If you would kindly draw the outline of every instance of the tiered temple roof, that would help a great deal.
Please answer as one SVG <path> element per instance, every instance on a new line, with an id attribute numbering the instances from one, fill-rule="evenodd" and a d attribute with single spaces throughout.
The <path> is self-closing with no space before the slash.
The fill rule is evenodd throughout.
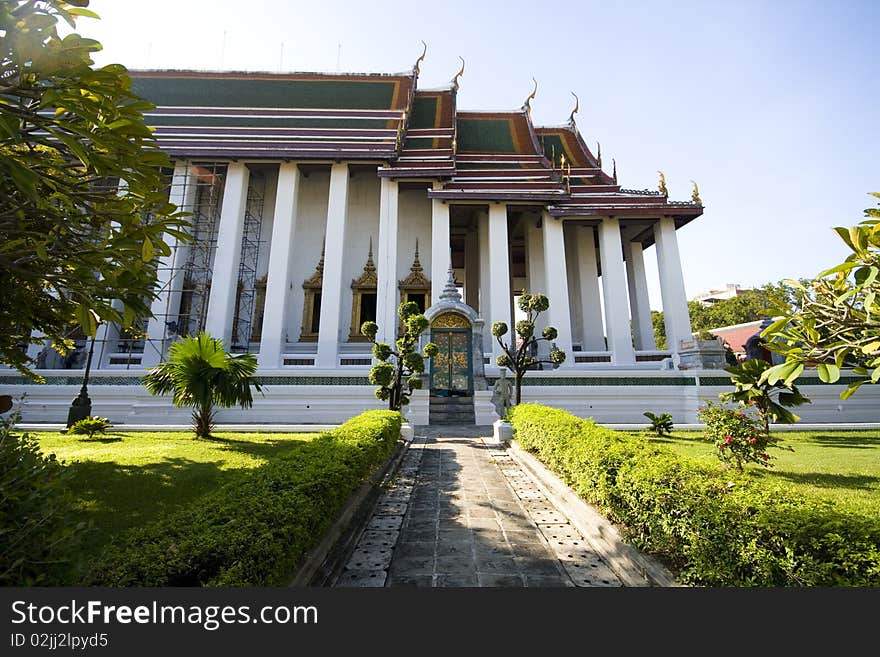
<path id="1" fill-rule="evenodd" d="M 530 99 L 518 110 L 495 112 L 457 110 L 456 101 L 460 72 L 447 88 L 418 90 L 418 61 L 411 72 L 398 74 L 240 73 L 216 73 L 189 71 L 132 71 L 133 90 L 158 106 L 146 114 L 162 149 L 173 157 L 193 159 L 231 159 L 364 160 L 377 163 L 379 176 L 440 183 L 428 191 L 429 197 L 462 201 L 502 201 L 545 205 L 553 216 L 675 216 L 678 226 L 703 213 L 703 206 L 699 201 L 672 202 L 660 191 L 622 189 L 617 181 L 616 168 L 611 176 L 603 171 L 600 153 L 593 154 L 579 132 L 572 113 L 568 122 L 562 126 L 536 127 L 531 120 Z"/>

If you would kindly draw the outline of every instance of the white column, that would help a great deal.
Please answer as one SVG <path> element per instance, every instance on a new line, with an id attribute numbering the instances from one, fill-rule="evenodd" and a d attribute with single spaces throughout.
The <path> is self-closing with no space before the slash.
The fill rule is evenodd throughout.
<path id="1" fill-rule="evenodd" d="M 120 325 L 115 322 L 103 322 L 97 327 L 96 337 L 95 352 L 92 364 L 92 369 L 106 369 L 110 363 L 110 355 L 116 352 L 120 335 Z M 112 304 L 115 309 L 122 312 L 123 306 L 122 302 L 118 300 L 114 300 Z M 175 272 L 175 277 L 182 279 L 182 272 Z M 179 308 L 179 298 L 177 301 Z"/>
<path id="2" fill-rule="evenodd" d="M 525 225 L 526 272 L 527 280 L 527 291 L 532 294 L 543 294 L 550 296 L 545 275 L 545 249 L 543 231 L 532 220 L 528 220 Z M 536 335 L 540 336 L 543 328 L 549 324 L 549 315 L 546 311 L 539 316 L 535 328 Z M 549 358 L 550 344 L 541 340 L 538 344 L 538 357 L 544 359 Z"/>
<path id="3" fill-rule="evenodd" d="M 639 242 L 629 242 L 627 245 L 626 266 L 633 336 L 636 350 L 654 350 L 655 346 L 646 275 L 643 253 L 643 245 Z"/>
<path id="4" fill-rule="evenodd" d="M 347 163 L 333 163 L 331 169 L 326 228 L 325 253 L 322 288 L 322 295 L 316 367 L 335 370 L 338 366 L 338 360 L 343 263 L 346 234 L 349 171 Z"/>
<path id="5" fill-rule="evenodd" d="M 179 310 L 180 296 L 185 274 L 183 270 L 189 250 L 188 244 L 178 242 L 176 237 L 166 234 L 162 237 L 171 250 L 170 255 L 162 257 L 157 269 L 156 297 L 151 304 L 152 317 L 148 319 L 147 336 L 140 364 L 144 367 L 156 366 L 162 359 L 165 353 L 167 329 L 166 323 L 176 317 Z M 188 162 L 183 161 L 175 164 L 168 201 L 182 211 L 192 211 L 194 205 L 197 184 Z"/>
<path id="6" fill-rule="evenodd" d="M 261 369 L 272 369 L 281 367 L 283 354 L 287 339 L 286 330 L 290 291 L 290 273 L 296 225 L 298 197 L 300 188 L 300 174 L 297 164 L 293 162 L 285 162 L 280 165 L 279 170 L 269 257 L 266 293 L 259 357 L 259 365 Z"/>
<path id="7" fill-rule="evenodd" d="M 483 344 L 484 352 L 491 351 L 494 338 L 491 334 L 491 298 L 490 281 L 491 283 L 489 256 L 489 233 L 488 214 L 480 211 L 477 215 L 477 227 L 479 246 L 480 251 L 479 256 L 480 277 L 479 302 L 477 309 L 480 316 L 484 321 L 483 334 Z"/>
<path id="8" fill-rule="evenodd" d="M 398 241 L 398 182 L 382 177 L 380 183 L 379 235 L 378 242 L 377 271 L 377 322 L 379 329 L 377 340 L 393 345 L 396 338 L 398 319 L 397 312 L 400 297 L 398 288 L 397 271 Z"/>
<path id="9" fill-rule="evenodd" d="M 450 265 L 451 254 L 450 249 L 450 224 L 449 205 L 440 199 L 432 199 L 431 260 L 431 303 L 434 304 L 438 301 L 448 277 L 448 269 Z M 439 188 L 439 183 L 435 183 L 435 189 Z"/>
<path id="10" fill-rule="evenodd" d="M 623 260 L 621 236 L 618 218 L 604 217 L 599 227 L 600 252 L 605 316 L 608 346 L 612 354 L 612 364 L 621 365 L 636 363 L 627 305 L 627 293 Z"/>
<path id="11" fill-rule="evenodd" d="M 569 306 L 571 314 L 570 319 L 573 345 L 578 343 L 582 345 L 583 327 L 583 311 L 580 306 L 581 296 L 576 236 L 577 226 L 572 225 L 564 226 L 565 252 L 568 285 L 569 291 Z"/>
<path id="12" fill-rule="evenodd" d="M 561 219 L 555 218 L 545 211 L 542 218 L 542 228 L 546 286 L 550 304 L 547 324 L 556 328 L 558 333 L 555 343 L 558 348 L 566 353 L 566 361 L 561 367 L 571 366 L 575 360 L 572 349 L 570 311 L 563 223 Z"/>
<path id="13" fill-rule="evenodd" d="M 507 205 L 502 203 L 493 203 L 489 205 L 488 237 L 490 292 L 490 318 L 483 317 L 489 325 L 495 322 L 503 321 L 508 325 L 509 331 L 503 339 L 509 344 L 511 340 L 515 340 L 515 333 L 512 323 L 510 300 L 511 296 L 510 285 L 509 252 L 507 217 Z M 493 356 L 491 364 L 495 366 L 495 358 L 503 353 L 493 335 L 491 344 Z"/>
<path id="14" fill-rule="evenodd" d="M 580 303 L 581 307 L 583 332 L 582 339 L 582 347 L 584 351 L 606 351 L 605 332 L 603 322 L 602 303 L 599 286 L 599 280 L 596 255 L 594 227 L 588 226 L 576 227 L 576 236 L 578 259 L 578 270 L 580 282 Z"/>
<path id="15" fill-rule="evenodd" d="M 692 336 L 688 307 L 673 217 L 662 217 L 654 226 L 654 232 L 665 325 L 668 346 L 671 351 L 678 352 L 680 340 L 690 340 Z"/>
<path id="16" fill-rule="evenodd" d="M 228 167 L 225 183 L 215 256 L 211 280 L 211 288 L 205 325 L 205 330 L 215 338 L 221 339 L 228 348 L 230 344 L 237 292 L 241 255 L 242 241 L 249 177 L 249 168 L 242 162 L 232 162 Z"/>

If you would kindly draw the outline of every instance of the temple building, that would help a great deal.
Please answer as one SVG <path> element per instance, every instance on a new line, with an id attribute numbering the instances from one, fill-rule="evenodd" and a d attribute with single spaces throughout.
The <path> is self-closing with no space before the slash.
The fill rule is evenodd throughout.
<path id="1" fill-rule="evenodd" d="M 487 425 L 498 417 L 492 398 L 500 347 L 490 333 L 492 322 L 516 320 L 515 299 L 522 289 L 547 294 L 551 307 L 540 320 L 559 329 L 555 345 L 568 355 L 564 364 L 528 373 L 523 396 L 609 422 L 641 422 L 643 410 L 672 412 L 677 421 L 694 421 L 700 396 L 714 396 L 728 378 L 707 368 L 724 365 L 693 340 L 676 231 L 704 213 L 697 191 L 689 201 L 670 201 L 663 183 L 658 191 L 624 189 L 617 179 L 616 164 L 610 167 L 588 146 L 575 120 L 577 108 L 560 125 L 536 126 L 531 119 L 532 93 L 520 108 L 509 111 L 471 111 L 457 108 L 460 73 L 444 88 L 419 89 L 419 60 L 410 72 L 396 74 L 243 73 L 180 71 L 132 71 L 133 90 L 157 105 L 146 117 L 175 166 L 168 173 L 169 199 L 192 216 L 191 241 L 168 240 L 172 253 L 160 266 L 157 297 L 140 336 L 103 325 L 95 342 L 90 382 L 93 412 L 119 423 L 186 421 L 188 412 L 147 394 L 139 382 L 144 370 L 160 362 L 178 337 L 206 330 L 236 351 L 257 354 L 265 396 L 256 395 L 253 410 L 220 410 L 218 420 L 238 422 L 338 422 L 368 407 L 382 407 L 366 378 L 372 362 L 369 342 L 358 332 L 363 321 L 376 320 L 381 341 L 392 342 L 400 329 L 396 313 L 400 301 L 414 300 L 432 322 L 426 337 L 442 346 L 408 412 L 414 424 L 428 424 L 445 399 L 454 398 L 468 421 Z M 10 371 L 0 375 L 2 392 L 28 393 L 25 420 L 62 422 L 82 380 L 83 357 L 67 362 L 37 345 L 31 349 L 48 384 L 38 388 Z M 656 349 L 643 252 L 656 251 L 668 349 Z"/>

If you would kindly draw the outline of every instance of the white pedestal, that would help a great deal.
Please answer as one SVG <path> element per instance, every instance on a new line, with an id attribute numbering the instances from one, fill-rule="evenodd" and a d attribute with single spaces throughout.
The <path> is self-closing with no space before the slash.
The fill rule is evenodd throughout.
<path id="1" fill-rule="evenodd" d="M 405 422 L 401 424 L 400 434 L 400 438 L 406 442 L 412 442 L 414 435 L 414 428 L 409 422 Z"/>
<path id="2" fill-rule="evenodd" d="M 513 429 L 510 424 L 499 419 L 493 423 L 493 438 L 495 443 L 505 445 L 509 443 L 513 435 Z"/>

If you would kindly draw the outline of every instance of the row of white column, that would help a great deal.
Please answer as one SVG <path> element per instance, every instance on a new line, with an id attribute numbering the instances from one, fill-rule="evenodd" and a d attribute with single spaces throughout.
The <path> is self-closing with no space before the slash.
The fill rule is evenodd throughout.
<path id="1" fill-rule="evenodd" d="M 655 351 L 652 322 L 642 244 L 638 242 L 622 243 L 619 219 L 612 217 L 601 218 L 597 228 L 590 226 L 575 226 L 569 236 L 573 242 L 566 251 L 562 222 L 544 213 L 540 230 L 529 224 L 526 229 L 529 285 L 535 290 L 545 291 L 551 300 L 546 324 L 555 326 L 560 334 L 555 345 L 569 354 L 564 368 L 573 364 L 572 343 L 576 331 L 584 352 L 609 352 L 613 365 L 628 365 L 636 363 L 636 351 Z M 654 233 L 657 250 L 665 324 L 670 348 L 675 350 L 680 341 L 690 336 L 690 324 L 673 218 L 664 216 L 655 224 Z M 569 298 L 580 308 L 575 318 L 570 313 Z M 596 257 L 594 230 L 598 230 L 599 262 Z M 576 262 L 567 262 L 570 253 Z M 569 297 L 569 282 L 574 289 Z"/>
<path id="2" fill-rule="evenodd" d="M 281 366 L 286 340 L 284 327 L 288 316 L 290 275 L 295 237 L 298 199 L 301 187 L 301 176 L 296 162 L 280 164 L 268 269 L 267 284 L 259 359 L 261 369 L 274 369 Z M 205 326 L 206 331 L 228 343 L 231 337 L 249 178 L 249 171 L 245 163 L 232 162 L 227 169 Z M 315 366 L 333 370 L 338 366 L 341 298 L 343 293 L 342 281 L 347 225 L 349 169 L 346 163 L 331 164 L 327 212 L 321 312 Z M 378 259 L 377 322 L 380 327 L 379 339 L 390 342 L 396 338 L 397 284 L 395 276 L 397 270 L 398 186 L 396 181 L 381 179 Z M 177 312 L 184 273 L 183 268 L 186 261 L 186 245 L 168 237 L 173 254 L 164 259 L 159 268 L 158 295 L 152 306 L 154 317 L 148 325 L 148 343 L 142 362 L 144 367 L 155 365 L 162 356 L 167 318 Z M 188 163 L 180 162 L 175 169 L 170 200 L 183 210 L 192 210 L 195 186 Z"/>
<path id="3" fill-rule="evenodd" d="M 598 226 L 605 316 L 604 334 L 601 323 L 597 268 L 592 227 L 576 228 L 577 267 L 583 350 L 604 351 L 606 334 L 613 364 L 635 363 L 635 349 L 653 349 L 653 333 L 641 243 L 627 243 L 624 259 L 618 219 L 606 216 Z M 286 341 L 284 328 L 288 312 L 288 293 L 301 179 L 296 162 L 280 164 L 268 269 L 267 288 L 259 358 L 261 369 L 280 368 Z M 233 161 L 227 168 L 205 329 L 228 344 L 231 336 L 249 177 L 247 164 Z M 347 164 L 331 164 L 320 319 L 315 366 L 334 370 L 338 365 L 344 254 L 346 241 L 349 173 Z M 480 311 L 487 324 L 501 320 L 513 327 L 507 204 L 495 203 L 489 205 L 487 226 L 479 225 L 480 267 L 487 266 L 489 276 L 481 276 Z M 377 260 L 377 319 L 380 341 L 391 342 L 396 338 L 397 284 L 398 182 L 381 179 Z M 563 222 L 545 213 L 542 218 L 542 283 L 551 302 L 545 322 L 558 328 L 556 346 L 570 355 L 565 366 L 572 365 L 572 328 Z M 663 216 L 654 227 L 667 336 L 671 346 L 690 335 L 690 325 L 673 219 Z M 159 267 L 158 295 L 148 327 L 148 338 L 154 345 L 164 344 L 165 320 L 179 305 L 187 248 L 168 237 L 171 254 Z M 433 198 L 431 248 L 432 303 L 438 302 L 450 262 L 450 223 L 449 204 Z M 190 167 L 183 161 L 175 167 L 170 200 L 184 210 L 192 209 L 196 191 Z M 147 347 L 142 362 L 145 367 L 158 363 L 162 349 Z M 493 356 L 501 355 L 501 347 L 492 341 Z"/>

